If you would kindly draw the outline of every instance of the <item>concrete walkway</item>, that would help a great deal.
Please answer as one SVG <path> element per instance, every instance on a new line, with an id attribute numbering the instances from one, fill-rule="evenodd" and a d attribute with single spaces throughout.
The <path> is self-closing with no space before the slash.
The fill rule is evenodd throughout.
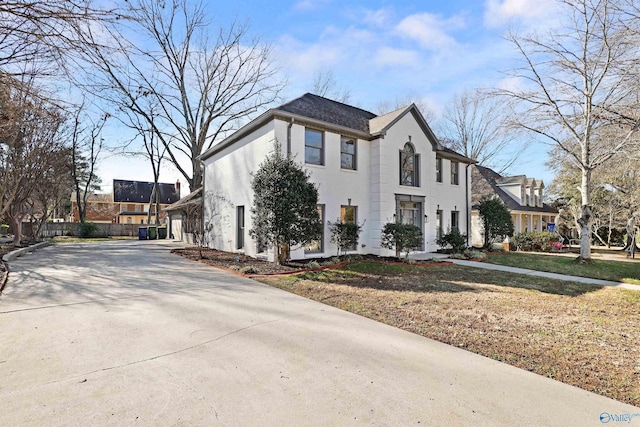
<path id="1" fill-rule="evenodd" d="M 521 268 L 500 265 L 483 262 L 456 259 L 450 258 L 447 254 L 434 253 L 428 253 L 424 254 L 417 254 L 411 257 L 418 260 L 439 259 L 445 259 L 458 265 L 483 269 L 510 272 L 516 274 L 521 274 L 548 278 L 556 280 L 570 281 L 588 284 L 593 284 L 603 286 L 608 286 L 640 291 L 640 285 L 628 284 L 620 282 L 566 275 Z M 640 264 L 638 270 L 638 277 L 640 280 Z"/>
<path id="2" fill-rule="evenodd" d="M 299 426 L 404 425 L 451 426 L 597 426 L 607 417 L 638 414 L 624 425 L 640 426 L 640 409 L 401 330 L 170 254 L 171 242 L 126 242 L 54 245 L 12 261 L 10 279 L 0 303 L 0 425 L 41 426 L 92 425 Z"/>

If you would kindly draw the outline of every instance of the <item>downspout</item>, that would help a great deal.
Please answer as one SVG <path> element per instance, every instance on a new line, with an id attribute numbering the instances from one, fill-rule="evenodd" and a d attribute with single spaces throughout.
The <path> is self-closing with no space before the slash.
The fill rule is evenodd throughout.
<path id="1" fill-rule="evenodd" d="M 469 167 L 472 164 L 467 164 L 465 168 L 465 183 L 466 189 L 465 193 L 466 213 L 466 220 L 467 224 L 466 235 L 466 244 L 469 248 L 469 241 L 471 230 L 471 218 L 469 210 L 469 194 L 470 196 L 469 189 Z"/>
<path id="2" fill-rule="evenodd" d="M 290 157 L 291 155 L 291 132 L 292 126 L 294 123 L 295 119 L 293 117 L 290 119 L 290 123 L 288 124 L 287 131 L 287 157 Z"/>

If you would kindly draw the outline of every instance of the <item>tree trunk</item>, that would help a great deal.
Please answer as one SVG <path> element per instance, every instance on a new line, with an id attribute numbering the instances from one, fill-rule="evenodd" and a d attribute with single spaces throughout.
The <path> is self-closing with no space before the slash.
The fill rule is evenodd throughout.
<path id="1" fill-rule="evenodd" d="M 280 263 L 282 249 L 280 243 L 276 241 L 275 244 L 275 254 L 274 261 L 278 266 Z"/>
<path id="2" fill-rule="evenodd" d="M 583 204 L 582 209 L 582 214 L 579 221 L 581 228 L 580 241 L 580 260 L 589 260 L 591 257 L 591 210 L 589 206 Z"/>
<path id="3" fill-rule="evenodd" d="M 160 224 L 160 220 L 159 215 L 160 217 L 160 196 L 158 191 L 156 191 L 155 198 L 155 221 L 156 225 Z"/>
<path id="4" fill-rule="evenodd" d="M 18 217 L 11 216 L 10 220 L 11 220 L 13 230 L 14 234 L 13 242 L 13 246 L 18 247 L 21 245 L 21 234 L 22 230 L 21 225 L 21 221 Z"/>
<path id="5" fill-rule="evenodd" d="M 580 236 L 581 240 L 580 249 L 580 259 L 588 261 L 591 257 L 591 230 L 592 214 L 590 204 L 590 199 L 591 171 L 583 166 L 582 170 L 581 189 L 582 205 L 580 218 L 578 220 L 580 227 Z"/>
<path id="6" fill-rule="evenodd" d="M 147 224 L 151 225 L 152 208 L 154 204 L 154 199 L 156 194 L 157 186 L 157 180 L 156 178 L 150 197 L 148 211 L 147 220 Z M 157 224 L 157 212 L 156 215 L 156 219 L 155 224 Z"/>
<path id="7" fill-rule="evenodd" d="M 282 264 L 286 263 L 289 259 L 290 255 L 290 248 L 288 244 L 286 243 L 282 243 L 279 247 L 278 260 L 278 264 Z"/>

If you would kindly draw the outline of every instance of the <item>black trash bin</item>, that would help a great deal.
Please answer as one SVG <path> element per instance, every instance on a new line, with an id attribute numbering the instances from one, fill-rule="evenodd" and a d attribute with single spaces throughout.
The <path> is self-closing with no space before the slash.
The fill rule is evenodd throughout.
<path id="1" fill-rule="evenodd" d="M 158 227 L 157 229 L 158 239 L 166 239 L 167 237 L 167 227 L 163 227 Z"/>
<path id="2" fill-rule="evenodd" d="M 146 227 L 139 227 L 138 230 L 138 236 L 139 240 L 147 240 L 148 238 L 148 228 Z"/>

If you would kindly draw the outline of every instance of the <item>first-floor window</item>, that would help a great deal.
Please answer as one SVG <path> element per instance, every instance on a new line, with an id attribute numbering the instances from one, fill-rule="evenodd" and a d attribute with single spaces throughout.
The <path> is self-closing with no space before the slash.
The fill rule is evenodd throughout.
<path id="1" fill-rule="evenodd" d="M 323 252 L 324 248 L 324 223 L 325 219 L 324 212 L 324 205 L 317 205 L 317 210 L 321 221 L 322 227 L 322 233 L 321 238 L 317 241 L 313 241 L 308 244 L 304 249 L 306 253 L 319 253 Z"/>
<path id="2" fill-rule="evenodd" d="M 236 224 L 237 226 L 236 249 L 244 249 L 244 230 L 245 226 L 244 211 L 244 206 L 237 206 L 237 210 L 236 215 L 237 213 Z"/>
<path id="3" fill-rule="evenodd" d="M 355 224 L 357 221 L 357 206 L 341 206 L 341 222 Z M 352 246 L 344 249 L 351 250 L 356 250 L 357 248 L 355 244 Z"/>
<path id="4" fill-rule="evenodd" d="M 458 230 L 459 232 L 459 211 L 451 211 L 451 230 Z"/>

